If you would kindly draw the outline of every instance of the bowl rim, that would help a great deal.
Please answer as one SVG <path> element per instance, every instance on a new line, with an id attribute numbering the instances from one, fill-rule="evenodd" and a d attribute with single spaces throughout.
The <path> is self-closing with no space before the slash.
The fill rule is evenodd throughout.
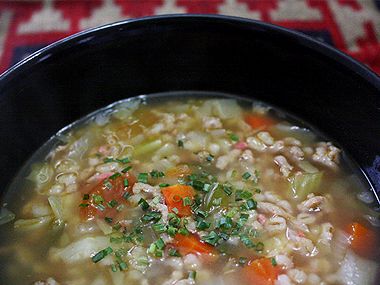
<path id="1" fill-rule="evenodd" d="M 243 26 L 252 26 L 259 27 L 271 32 L 277 32 L 288 37 L 298 39 L 300 43 L 315 51 L 319 52 L 351 70 L 367 81 L 380 91 L 380 77 L 368 67 L 353 58 L 342 51 L 336 48 L 303 33 L 273 24 L 257 20 L 234 16 L 215 14 L 167 14 L 163 15 L 159 15 L 128 19 L 115 22 L 87 29 L 76 33 L 54 42 L 34 52 L 25 58 L 15 64 L 0 74 L 0 87 L 5 81 L 9 80 L 18 73 L 38 62 L 43 60 L 48 53 L 52 53 L 64 45 L 73 46 L 82 38 L 98 32 L 104 30 L 116 27 L 128 26 L 134 23 L 140 23 L 159 22 L 167 20 L 172 21 L 176 19 L 181 20 L 209 20 L 222 23 L 232 23 L 239 24 Z"/>

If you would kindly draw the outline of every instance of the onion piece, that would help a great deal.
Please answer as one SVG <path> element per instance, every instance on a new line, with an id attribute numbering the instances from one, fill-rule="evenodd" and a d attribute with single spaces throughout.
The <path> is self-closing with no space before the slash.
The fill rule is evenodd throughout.
<path id="1" fill-rule="evenodd" d="M 63 208 L 61 198 L 57 196 L 49 196 L 48 199 L 48 201 L 56 218 L 58 221 L 60 223 L 64 221 Z"/>
<path id="2" fill-rule="evenodd" d="M 47 225 L 48 224 L 52 221 L 52 216 L 42 216 L 44 217 L 40 217 L 31 219 L 21 219 L 17 220 L 14 224 L 14 228 L 17 230 L 27 231 L 39 229 L 40 228 Z"/>

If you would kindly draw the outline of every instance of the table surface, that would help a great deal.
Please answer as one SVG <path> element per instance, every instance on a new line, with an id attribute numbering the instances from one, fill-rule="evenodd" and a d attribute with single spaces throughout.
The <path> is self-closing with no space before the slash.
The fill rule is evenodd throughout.
<path id="1" fill-rule="evenodd" d="M 299 31 L 314 37 L 343 51 L 364 63 L 380 75 L 380 0 L 213 0 L 209 1 L 199 0 L 88 0 L 84 1 L 74 0 L 59 1 L 55 0 L 32 1 L 2 0 L 0 4 L 0 73 L 26 56 L 50 43 L 82 30 L 108 23 L 125 19 L 153 15 L 179 13 L 223 14 L 244 17 L 272 23 Z"/>

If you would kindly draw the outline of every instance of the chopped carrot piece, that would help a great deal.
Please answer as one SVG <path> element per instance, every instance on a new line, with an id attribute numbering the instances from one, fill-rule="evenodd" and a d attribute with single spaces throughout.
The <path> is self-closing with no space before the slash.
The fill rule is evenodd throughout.
<path id="1" fill-rule="evenodd" d="M 245 122 L 255 129 L 264 129 L 269 127 L 276 123 L 275 122 L 273 119 L 272 119 L 268 117 L 258 115 L 254 115 L 250 114 L 245 116 Z"/>
<path id="2" fill-rule="evenodd" d="M 195 190 L 190 186 L 177 184 L 163 188 L 162 192 L 164 196 L 166 204 L 170 212 L 174 212 L 180 217 L 191 216 L 191 207 L 189 204 L 191 204 L 194 198 L 195 194 Z M 190 203 L 186 203 L 184 202 L 190 198 Z M 172 210 L 176 208 L 178 210 Z"/>
<path id="3" fill-rule="evenodd" d="M 261 258 L 251 262 L 243 269 L 243 273 L 245 278 L 250 285 L 274 285 L 275 282 L 280 272 L 281 268 L 272 264 L 271 260 L 268 258 Z"/>
<path id="4" fill-rule="evenodd" d="M 353 223 L 348 225 L 347 229 L 346 230 L 348 234 L 349 232 L 350 238 L 349 237 L 351 249 L 352 248 L 357 254 L 367 257 L 371 256 L 373 254 L 374 248 L 376 245 L 376 234 L 372 231 L 366 227 L 359 223 L 355 222 Z"/>
<path id="5" fill-rule="evenodd" d="M 214 249 L 211 245 L 201 242 L 197 236 L 191 234 L 187 235 L 177 234 L 175 236 L 175 243 L 174 243 L 181 255 L 194 254 L 200 255 L 201 254 L 212 254 L 214 250 Z"/>
<path id="6" fill-rule="evenodd" d="M 102 180 L 96 185 L 89 189 L 85 189 L 84 192 L 87 197 L 82 199 L 82 205 L 86 205 L 86 207 L 81 207 L 80 212 L 81 218 L 84 220 L 92 219 L 96 217 L 98 218 L 102 218 L 106 217 L 113 218 L 117 215 L 116 205 L 125 204 L 126 200 L 123 197 L 127 192 L 132 193 L 132 188 L 137 179 L 134 176 L 128 173 L 127 173 L 120 176 L 115 179 L 110 179 L 106 178 Z M 114 207 L 109 207 L 107 203 L 114 203 Z M 127 186 L 126 185 L 125 179 L 128 181 Z M 107 184 L 110 189 L 107 188 Z"/>
<path id="7" fill-rule="evenodd" d="M 178 178 L 179 177 L 183 177 L 191 174 L 192 172 L 188 165 L 184 164 L 185 165 L 179 165 L 175 167 L 171 168 L 166 171 L 166 176 L 170 177 L 174 177 Z"/>

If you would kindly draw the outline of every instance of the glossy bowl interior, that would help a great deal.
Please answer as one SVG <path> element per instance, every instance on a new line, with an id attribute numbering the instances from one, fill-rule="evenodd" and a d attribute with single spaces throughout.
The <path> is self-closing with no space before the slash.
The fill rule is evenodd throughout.
<path id="1" fill-rule="evenodd" d="M 0 159 L 3 166 L 0 175 L 0 185 L 7 185 L 20 167 L 36 149 L 61 128 L 86 114 L 115 101 L 137 95 L 173 91 L 200 91 L 223 92 L 261 100 L 280 107 L 314 125 L 341 145 L 359 164 L 370 182 L 369 186 L 380 190 L 380 79 L 375 74 L 343 54 L 318 42 L 294 32 L 267 24 L 243 19 L 219 16 L 178 15 L 147 18 L 116 23 L 81 33 L 54 44 L 36 53 L 1 76 L 0 81 Z"/>

